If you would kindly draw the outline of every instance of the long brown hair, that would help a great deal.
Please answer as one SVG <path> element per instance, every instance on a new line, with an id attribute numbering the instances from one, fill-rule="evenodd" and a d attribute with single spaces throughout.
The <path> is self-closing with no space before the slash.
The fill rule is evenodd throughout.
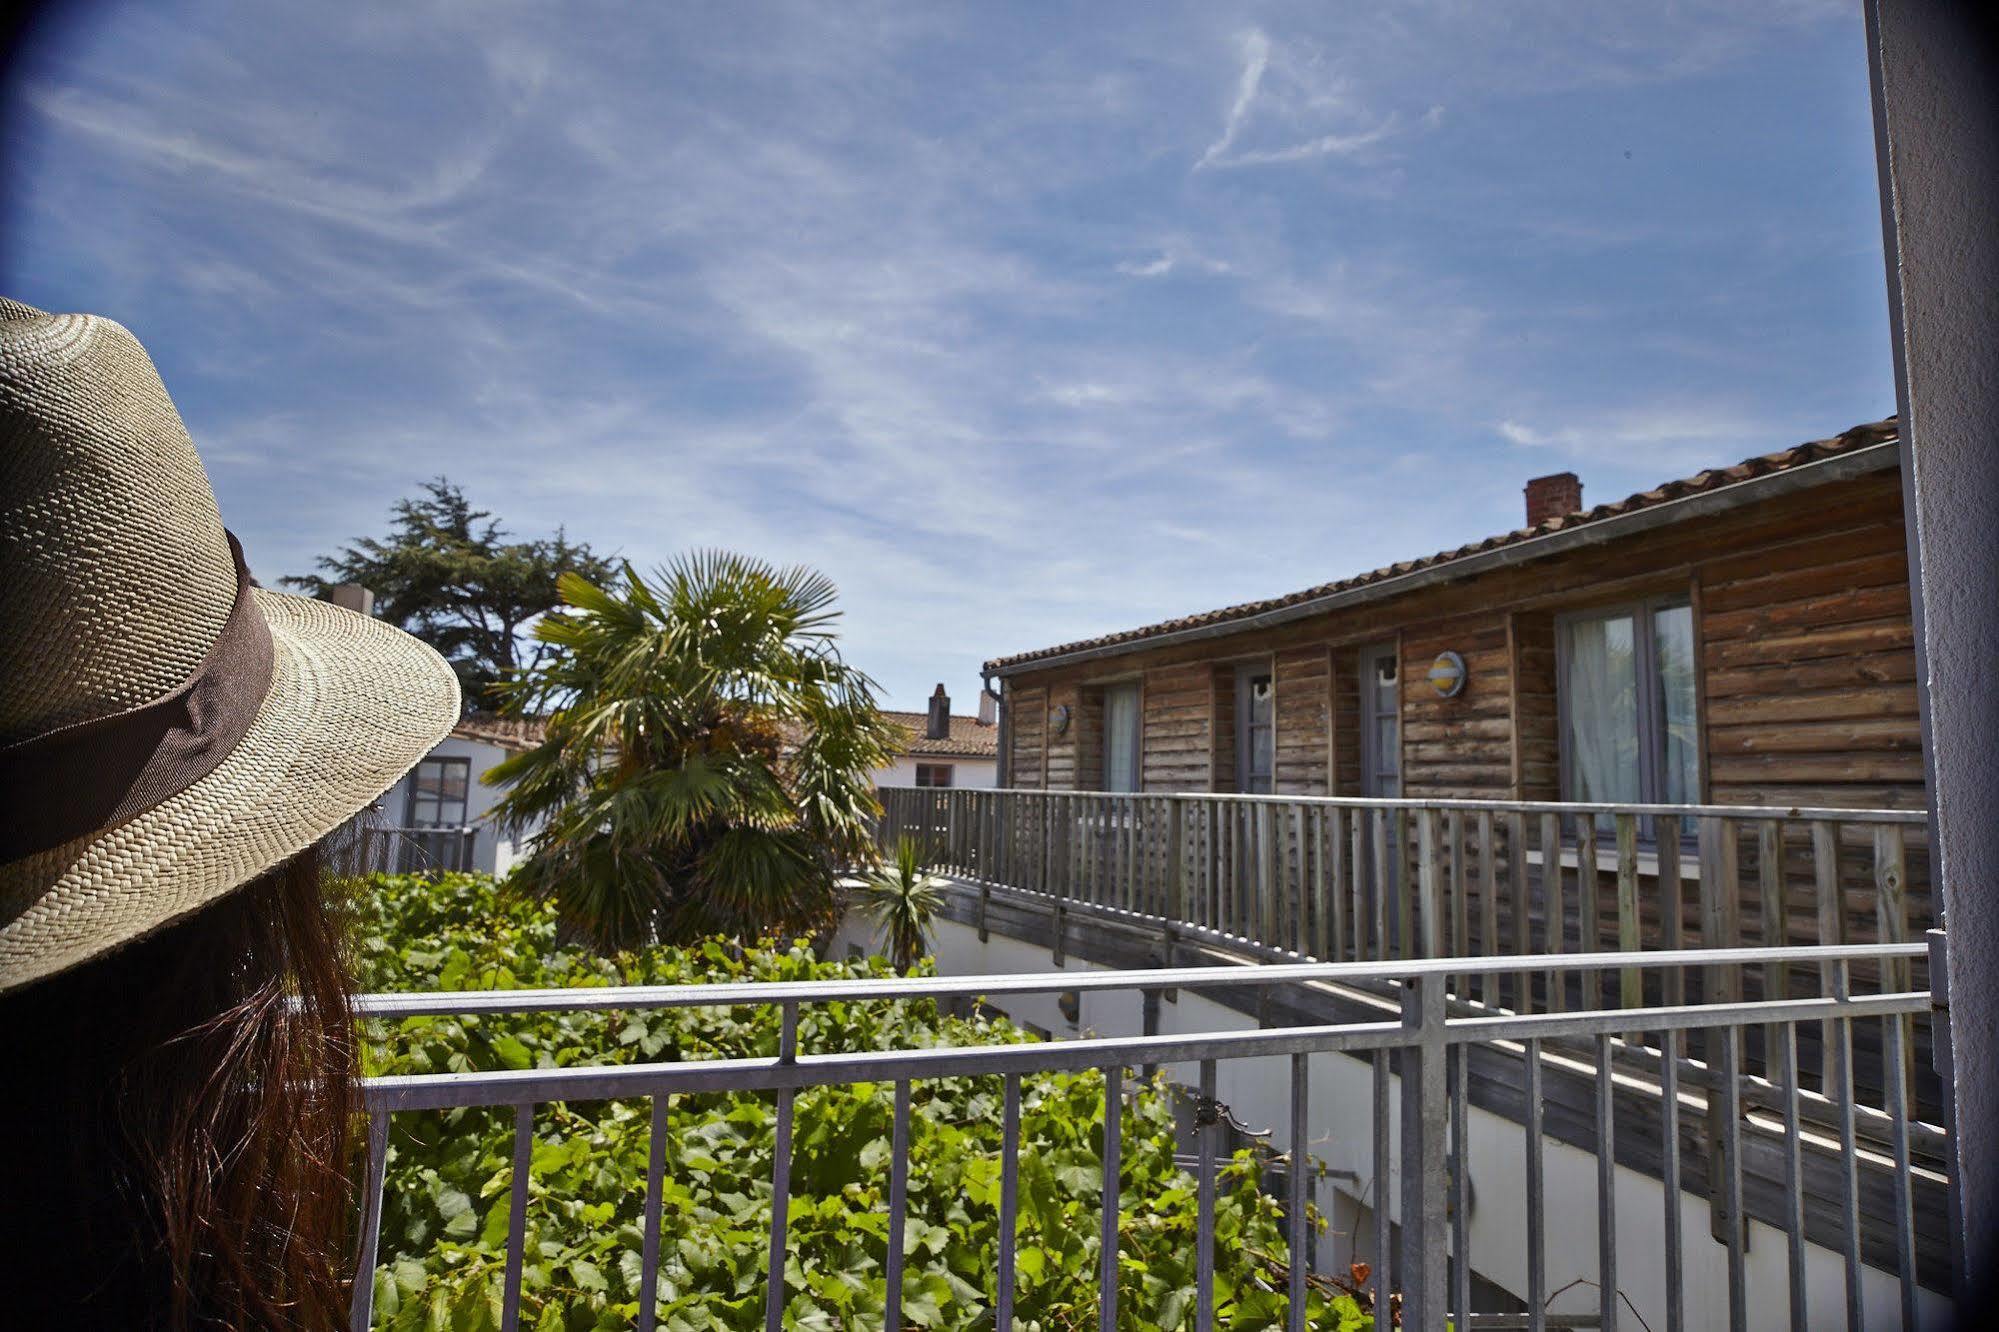
<path id="1" fill-rule="evenodd" d="M 309 851 L 157 935 L 0 1000 L 0 1040 L 7 1066 L 0 1106 L 0 1303 L 11 1326 L 324 1331 L 341 1323 L 352 1198 L 348 1170 L 355 1114 L 356 1039 L 338 911 L 325 897 L 317 854 Z"/>

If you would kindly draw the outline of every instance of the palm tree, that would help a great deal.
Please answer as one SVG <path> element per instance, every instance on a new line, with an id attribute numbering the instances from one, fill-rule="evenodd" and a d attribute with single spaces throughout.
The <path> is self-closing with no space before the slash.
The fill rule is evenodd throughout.
<path id="1" fill-rule="evenodd" d="M 906 835 L 898 839 L 894 862 L 869 875 L 850 881 L 861 907 L 881 928 L 882 945 L 888 952 L 893 966 L 905 975 L 926 950 L 929 925 L 942 904 L 943 879 L 925 872 L 917 843 Z"/>
<path id="2" fill-rule="evenodd" d="M 537 625 L 537 636 L 557 649 L 554 660 L 510 686 L 509 710 L 547 716 L 544 742 L 499 764 L 488 776 L 508 788 L 496 811 L 514 829 L 540 827 L 512 881 L 517 891 L 555 900 L 564 930 L 606 951 L 715 933 L 752 938 L 775 932 L 811 932 L 832 922 L 837 908 L 837 876 L 851 866 L 876 863 L 870 827 L 879 813 L 871 774 L 890 759 L 901 736 L 876 708 L 873 682 L 837 652 L 834 584 L 818 572 L 711 550 L 682 556 L 645 579 L 625 564 L 620 582 L 607 590 L 570 573 L 558 582 L 563 607 Z"/>

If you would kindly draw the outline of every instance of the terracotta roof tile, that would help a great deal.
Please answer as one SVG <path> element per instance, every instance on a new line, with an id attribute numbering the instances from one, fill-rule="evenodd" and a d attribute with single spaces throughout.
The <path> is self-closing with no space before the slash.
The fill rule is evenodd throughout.
<path id="1" fill-rule="evenodd" d="M 544 719 L 507 717 L 488 712 L 475 712 L 466 715 L 451 731 L 452 738 L 493 745 L 513 751 L 524 751 L 538 746 L 545 736 L 546 724 Z"/>
<path id="2" fill-rule="evenodd" d="M 965 757 L 996 757 L 998 753 L 997 726 L 982 723 L 974 716 L 951 715 L 949 733 L 945 739 L 926 739 L 927 714 L 922 712 L 884 711 L 883 716 L 909 732 L 907 752 L 911 754 Z"/>
<path id="3" fill-rule="evenodd" d="M 1403 562 L 1278 597 L 1246 603 L 987 661 L 985 669 L 992 671 L 1085 650 L 1135 643 L 1183 630 L 1243 619 L 1487 551 L 1593 523 L 1894 440 L 1897 435 L 1897 422 L 1892 418 L 1856 426 L 1835 437 L 1801 444 L 1722 468 L 1712 468 L 1615 501 L 1544 521 L 1536 526 L 1499 534 L 1424 558 Z"/>

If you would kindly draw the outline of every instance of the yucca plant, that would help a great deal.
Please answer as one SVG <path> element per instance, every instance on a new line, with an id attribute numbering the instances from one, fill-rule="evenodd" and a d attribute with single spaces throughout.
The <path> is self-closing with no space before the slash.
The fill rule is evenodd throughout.
<path id="1" fill-rule="evenodd" d="M 838 654 L 834 584 L 816 571 L 714 551 L 691 553 L 642 578 L 628 563 L 610 589 L 567 574 L 558 583 L 563 606 L 537 625 L 537 637 L 559 649 L 551 662 L 510 686 L 509 710 L 547 717 L 543 743 L 498 765 L 488 776 L 507 788 L 497 814 L 514 829 L 538 828 L 511 882 L 516 891 L 554 900 L 564 931 L 605 951 L 720 933 L 745 938 L 814 932 L 835 919 L 838 875 L 877 859 L 870 830 L 879 812 L 872 775 L 891 758 L 902 737 L 877 710 L 873 682 Z"/>
<path id="2" fill-rule="evenodd" d="M 906 836 L 898 838 L 894 859 L 874 872 L 851 881 L 857 907 L 880 927 L 882 946 L 897 971 L 907 973 L 927 950 L 930 924 L 942 904 L 944 880 L 926 871 L 917 842 Z"/>

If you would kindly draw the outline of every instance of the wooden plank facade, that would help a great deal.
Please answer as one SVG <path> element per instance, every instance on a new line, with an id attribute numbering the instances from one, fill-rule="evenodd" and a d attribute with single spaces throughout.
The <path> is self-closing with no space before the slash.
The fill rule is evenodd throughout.
<path id="1" fill-rule="evenodd" d="M 1146 792 L 1242 790 L 1238 682 L 1245 668 L 1271 682 L 1270 789 L 1285 795 L 1365 795 L 1363 777 L 1364 648 L 1396 643 L 1400 794 L 1417 798 L 1574 799 L 1563 776 L 1559 625 L 1567 614 L 1665 600 L 1692 608 L 1698 789 L 1685 794 L 1700 803 L 1918 808 L 1926 803 L 1901 485 L 1892 442 L 1871 444 L 1872 463 L 1765 498 L 1395 593 L 1267 627 L 1157 644 L 1144 635 L 1108 650 L 993 662 L 1007 702 L 1008 785 L 1057 790 L 1089 789 L 1103 768 L 1090 760 L 1104 685 L 1135 680 L 1141 687 L 1141 781 Z M 1463 692 L 1445 698 L 1427 680 L 1432 661 L 1449 650 L 1467 666 Z"/>

